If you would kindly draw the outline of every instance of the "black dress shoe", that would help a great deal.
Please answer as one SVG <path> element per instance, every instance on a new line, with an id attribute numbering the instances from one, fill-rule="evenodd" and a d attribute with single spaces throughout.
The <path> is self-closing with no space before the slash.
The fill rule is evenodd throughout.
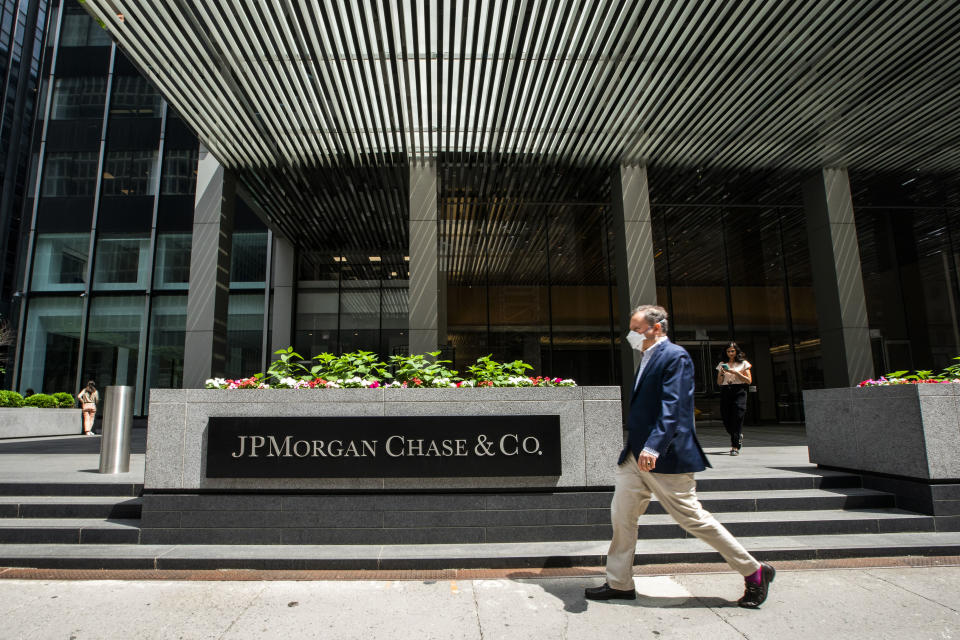
<path id="1" fill-rule="evenodd" d="M 765 563 L 761 563 L 761 581 L 759 585 L 749 581 L 745 581 L 745 593 L 738 601 L 739 606 L 747 608 L 758 608 L 767 598 L 770 584 L 774 579 L 776 571 L 773 567 Z"/>
<path id="2" fill-rule="evenodd" d="M 585 598 L 592 600 L 608 600 L 613 599 L 636 600 L 636 592 L 634 589 L 626 590 L 615 589 L 606 584 L 598 587 L 585 588 Z"/>

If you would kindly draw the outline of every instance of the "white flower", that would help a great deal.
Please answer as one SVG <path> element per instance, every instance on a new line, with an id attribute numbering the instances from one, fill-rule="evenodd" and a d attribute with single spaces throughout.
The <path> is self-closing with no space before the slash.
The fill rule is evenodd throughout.
<path id="1" fill-rule="evenodd" d="M 226 387 L 226 380 L 223 378 L 212 378 L 205 381 L 205 387 L 209 389 L 218 389 Z"/>

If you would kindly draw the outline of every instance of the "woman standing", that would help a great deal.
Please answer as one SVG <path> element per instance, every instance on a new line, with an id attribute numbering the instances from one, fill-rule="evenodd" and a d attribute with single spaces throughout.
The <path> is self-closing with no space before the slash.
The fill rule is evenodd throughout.
<path id="1" fill-rule="evenodd" d="M 83 431 L 85 435 L 91 436 L 95 435 L 93 431 L 93 425 L 99 399 L 99 396 L 93 381 L 88 381 L 86 387 L 76 396 L 81 404 L 83 419 Z"/>
<path id="2" fill-rule="evenodd" d="M 721 391 L 721 416 L 726 430 L 731 438 L 730 456 L 739 455 L 743 440 L 742 429 L 746 409 L 747 389 L 752 382 L 751 365 L 746 359 L 745 355 L 736 342 L 731 342 L 726 349 L 727 361 L 719 363 L 717 367 L 718 374 L 717 381 Z"/>

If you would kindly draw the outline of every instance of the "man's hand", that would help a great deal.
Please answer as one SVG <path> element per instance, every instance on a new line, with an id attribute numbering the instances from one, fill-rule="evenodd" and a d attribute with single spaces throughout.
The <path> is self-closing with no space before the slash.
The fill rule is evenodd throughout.
<path id="1" fill-rule="evenodd" d="M 655 468 L 657 459 L 656 457 L 646 452 L 641 452 L 638 459 L 638 465 L 641 471 L 651 471 Z"/>

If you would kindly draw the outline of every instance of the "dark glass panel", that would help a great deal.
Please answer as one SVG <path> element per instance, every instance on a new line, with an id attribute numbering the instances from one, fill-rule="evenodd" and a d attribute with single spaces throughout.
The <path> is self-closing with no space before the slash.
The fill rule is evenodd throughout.
<path id="1" fill-rule="evenodd" d="M 79 77 L 62 77 L 56 78 L 51 113 L 51 119 L 102 118 L 103 115 L 107 76 L 81 76 Z"/>
<path id="2" fill-rule="evenodd" d="M 150 339 L 147 362 L 147 389 L 158 388 L 181 388 L 183 384 L 183 372 L 187 298 L 184 294 L 175 296 L 158 296 L 153 299 L 150 323 Z"/>
<path id="3" fill-rule="evenodd" d="M 136 382 L 140 335 L 144 322 L 144 296 L 102 296 L 92 299 L 83 372 L 83 380 L 94 380 L 100 388 L 110 385 L 127 385 L 134 386 Z M 135 393 L 135 397 L 140 398 L 139 388 Z"/>
<path id="4" fill-rule="evenodd" d="M 160 93 L 147 79 L 141 76 L 115 75 L 113 79 L 111 95 L 110 116 L 130 116 L 159 118 L 161 114 L 162 100 Z"/>
<path id="5" fill-rule="evenodd" d="M 31 290 L 36 291 L 82 291 L 85 287 L 90 238 L 89 231 L 80 233 L 42 233 L 38 235 L 33 261 L 33 271 L 31 281 Z"/>
<path id="6" fill-rule="evenodd" d="M 52 393 L 62 391 L 77 393 L 79 389 L 74 388 L 77 362 L 79 352 L 82 311 L 82 298 L 75 296 L 67 298 L 33 298 L 29 304 L 21 368 L 21 390 L 31 388 L 38 392 Z"/>
<path id="7" fill-rule="evenodd" d="M 264 294 L 231 294 L 229 298 L 227 326 L 227 345 L 226 374 L 228 378 L 248 377 L 262 370 L 262 349 L 264 302 Z"/>
<path id="8" fill-rule="evenodd" d="M 106 196 L 132 196 L 155 195 L 157 187 L 157 150 L 143 150 L 141 151 L 107 151 L 104 161 L 102 193 Z"/>
<path id="9" fill-rule="evenodd" d="M 161 195 L 194 195 L 196 186 L 198 155 L 197 149 L 168 149 L 164 151 L 161 179 Z"/>
<path id="10" fill-rule="evenodd" d="M 93 196 L 96 186 L 96 179 L 98 155 L 95 151 L 66 153 L 60 152 L 47 154 L 45 164 L 41 193 L 44 197 L 81 196 Z"/>

